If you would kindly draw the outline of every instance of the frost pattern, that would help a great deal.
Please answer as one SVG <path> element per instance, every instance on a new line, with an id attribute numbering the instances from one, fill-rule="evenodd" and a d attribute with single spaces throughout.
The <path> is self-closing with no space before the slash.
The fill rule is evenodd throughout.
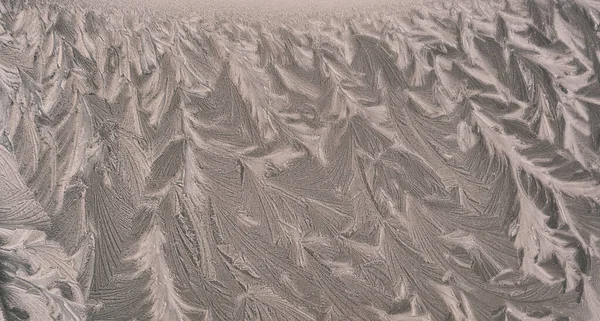
<path id="1" fill-rule="evenodd" d="M 281 23 L 223 16 L 167 19 L 147 13 L 99 12 L 78 4 L 15 0 L 0 4 L 0 320 L 600 320 L 598 265 L 600 253 L 600 5 L 593 0 L 435 1 L 404 14 L 398 6 L 365 14 L 341 15 Z"/>

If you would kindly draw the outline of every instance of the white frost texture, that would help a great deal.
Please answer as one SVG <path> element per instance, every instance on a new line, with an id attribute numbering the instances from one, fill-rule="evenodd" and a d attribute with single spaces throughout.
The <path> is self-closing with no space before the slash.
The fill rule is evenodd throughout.
<path id="1" fill-rule="evenodd" d="M 600 321 L 600 2 L 596 0 L 430 0 L 410 8 L 390 0 L 373 8 L 344 6 L 294 10 L 245 11 L 233 4 L 220 11 L 213 0 L 210 10 L 160 10 L 151 6 L 101 6 L 90 1 L 4 0 L 0 2 L 0 321 L 309 321 Z"/>

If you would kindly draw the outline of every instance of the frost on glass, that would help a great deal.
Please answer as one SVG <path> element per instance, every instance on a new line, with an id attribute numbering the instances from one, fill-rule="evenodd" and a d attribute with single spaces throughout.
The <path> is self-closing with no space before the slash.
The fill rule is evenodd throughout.
<path id="1" fill-rule="evenodd" d="M 600 320 L 600 4 L 593 0 L 430 1 L 412 7 L 394 2 L 362 10 L 311 8 L 288 13 L 198 8 L 184 14 L 143 7 L 103 7 L 86 2 L 9 0 L 0 2 L 0 320 L 161 320 L 429 320 L 433 321 L 460 320 Z"/>

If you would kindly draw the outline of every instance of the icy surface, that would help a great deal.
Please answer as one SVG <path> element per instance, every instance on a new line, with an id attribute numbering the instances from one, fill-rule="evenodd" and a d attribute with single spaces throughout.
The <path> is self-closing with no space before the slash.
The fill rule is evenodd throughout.
<path id="1" fill-rule="evenodd" d="M 298 10 L 284 10 L 276 5 L 244 11 L 259 1 L 198 4 L 189 1 L 162 7 L 142 2 L 120 6 L 97 2 L 0 1 L 0 320 L 190 320 L 482 320 L 600 321 L 600 4 L 594 0 L 428 1 L 414 7 L 384 0 L 368 9 L 364 2 L 330 2 L 327 9 L 285 0 Z"/>

